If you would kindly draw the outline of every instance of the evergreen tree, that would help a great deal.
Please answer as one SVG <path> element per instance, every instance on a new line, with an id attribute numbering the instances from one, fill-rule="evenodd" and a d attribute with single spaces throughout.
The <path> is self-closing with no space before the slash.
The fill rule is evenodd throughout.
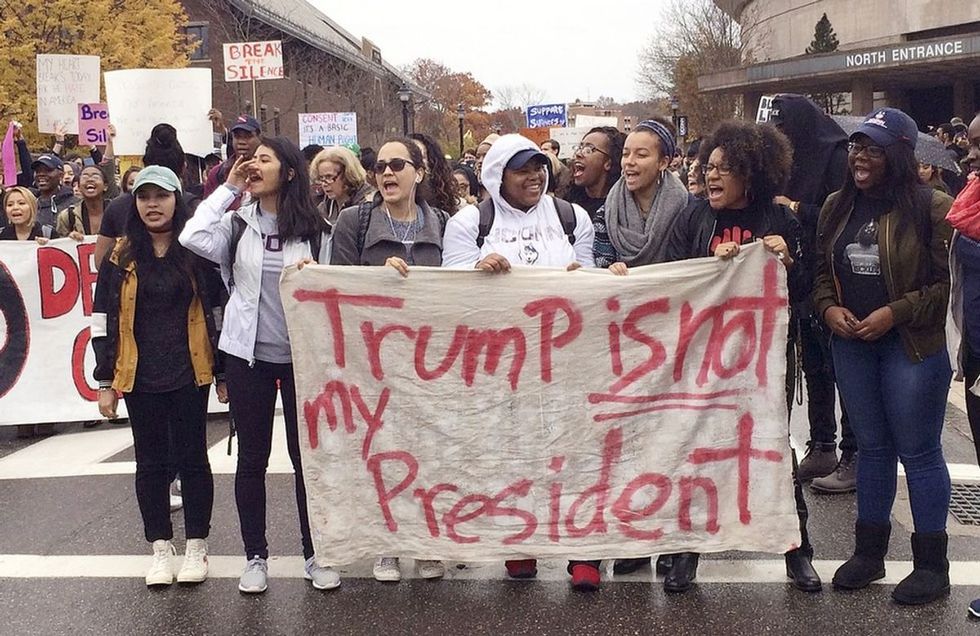
<path id="1" fill-rule="evenodd" d="M 825 12 L 816 24 L 814 38 L 806 50 L 806 54 L 811 54 L 832 52 L 837 50 L 839 45 L 839 41 L 829 20 Z"/>

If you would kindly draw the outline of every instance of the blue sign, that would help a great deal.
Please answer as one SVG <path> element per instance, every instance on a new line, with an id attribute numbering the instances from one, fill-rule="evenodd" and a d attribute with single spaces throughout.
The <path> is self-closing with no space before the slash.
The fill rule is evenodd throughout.
<path id="1" fill-rule="evenodd" d="M 528 128 L 538 128 L 567 127 L 567 108 L 566 104 L 549 104 L 547 105 L 537 105 L 528 107 L 526 116 Z"/>

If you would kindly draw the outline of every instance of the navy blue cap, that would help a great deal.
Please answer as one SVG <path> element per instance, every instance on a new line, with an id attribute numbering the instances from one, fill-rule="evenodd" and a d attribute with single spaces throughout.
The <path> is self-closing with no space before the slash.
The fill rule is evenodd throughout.
<path id="1" fill-rule="evenodd" d="M 543 162 L 548 162 L 547 156 L 544 153 L 537 149 L 525 149 L 517 152 L 507 163 L 505 168 L 511 170 L 521 170 L 528 162 L 536 157 L 540 157 Z"/>
<path id="2" fill-rule="evenodd" d="M 64 166 L 64 163 L 61 158 L 54 154 L 46 153 L 41 155 L 35 160 L 31 164 L 32 169 L 40 165 L 42 165 L 53 170 L 63 170 Z"/>
<path id="3" fill-rule="evenodd" d="M 244 114 L 237 117 L 230 128 L 231 133 L 237 130 L 243 130 L 254 133 L 261 132 L 261 125 L 255 118 L 246 114 Z"/>
<path id="4" fill-rule="evenodd" d="M 897 142 L 903 142 L 915 149 L 918 137 L 918 128 L 914 120 L 908 115 L 902 111 L 894 108 L 882 108 L 867 117 L 851 136 L 851 138 L 858 134 L 863 134 L 869 137 L 877 144 L 883 147 L 889 146 Z"/>

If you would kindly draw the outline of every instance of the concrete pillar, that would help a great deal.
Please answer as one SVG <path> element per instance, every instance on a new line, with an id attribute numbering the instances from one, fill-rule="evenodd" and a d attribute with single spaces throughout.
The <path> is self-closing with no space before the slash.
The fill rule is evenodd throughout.
<path id="1" fill-rule="evenodd" d="M 953 114 L 962 118 L 967 124 L 971 120 L 977 108 L 976 98 L 974 84 L 969 80 L 954 80 L 953 89 Z"/>
<path id="2" fill-rule="evenodd" d="M 758 109 L 763 93 L 755 91 L 747 91 L 742 94 L 742 99 L 743 111 L 742 116 L 744 120 L 755 121 L 757 115 Z"/>
<path id="3" fill-rule="evenodd" d="M 852 115 L 861 116 L 868 114 L 874 109 L 874 95 L 872 83 L 868 80 L 860 78 L 856 78 L 852 83 L 851 90 L 851 111 Z"/>

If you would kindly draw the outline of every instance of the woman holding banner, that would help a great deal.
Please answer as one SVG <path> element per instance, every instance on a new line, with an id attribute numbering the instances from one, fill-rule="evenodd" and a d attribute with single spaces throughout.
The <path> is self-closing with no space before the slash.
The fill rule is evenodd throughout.
<path id="1" fill-rule="evenodd" d="M 279 277 L 285 265 L 313 258 L 324 263 L 330 248 L 329 229 L 312 203 L 307 165 L 301 152 L 288 138 L 264 138 L 251 159 L 237 158 L 228 173 L 227 181 L 202 202 L 181 233 L 179 241 L 196 254 L 220 265 L 231 295 L 225 308 L 219 348 L 224 354 L 228 395 L 235 414 L 239 447 L 235 491 L 247 564 L 239 582 L 239 591 L 259 594 L 267 589 L 266 491 L 265 476 L 271 451 L 277 394 L 281 395 L 288 451 L 295 475 L 295 492 L 305 564 L 304 575 L 316 589 L 331 589 L 340 586 L 340 577 L 333 569 L 316 564 L 309 525 L 299 445 L 295 388 L 290 344 L 279 289 Z M 238 210 L 225 213 L 245 190 L 251 195 Z"/>
<path id="2" fill-rule="evenodd" d="M 373 172 L 378 190 L 374 200 L 343 210 L 334 229 L 331 265 L 367 265 L 392 267 L 404 276 L 408 275 L 409 267 L 415 265 L 437 267 L 442 264 L 443 236 L 448 217 L 445 211 L 432 207 L 424 200 L 421 186 L 426 174 L 425 162 L 420 145 L 410 139 L 394 139 L 385 143 L 379 150 Z M 382 556 L 377 559 L 373 569 L 377 581 L 394 582 L 402 579 L 398 557 Z M 445 572 L 444 565 L 438 560 L 415 560 L 416 572 L 421 578 L 430 579 L 441 578 Z"/>
<path id="3" fill-rule="evenodd" d="M 694 201 L 680 215 L 672 230 L 666 250 L 667 261 L 713 256 L 728 260 L 738 254 L 742 245 L 761 241 L 766 250 L 777 256 L 787 270 L 790 302 L 799 301 L 810 291 L 811 281 L 800 255 L 801 228 L 788 207 L 772 202 L 790 175 L 792 150 L 788 139 L 772 126 L 732 120 L 721 123 L 701 145 L 699 159 L 705 179 L 707 199 Z M 813 550 L 808 538 L 807 525 L 808 512 L 796 471 L 796 457 L 793 453 L 794 488 L 801 533 L 801 546 L 785 553 L 786 574 L 797 588 L 806 592 L 819 592 L 823 584 L 811 563 Z M 682 553 L 673 556 L 671 567 L 664 579 L 664 589 L 669 592 L 684 592 L 691 588 L 696 577 L 699 557 L 698 553 Z M 787 405 L 792 401 L 794 348 L 792 341 L 787 344 Z"/>
<path id="4" fill-rule="evenodd" d="M 99 410 L 104 417 L 117 418 L 118 392 L 124 397 L 130 419 L 136 455 L 136 493 L 147 541 L 153 544 L 153 559 L 145 579 L 147 586 L 170 585 L 174 580 L 169 494 L 171 466 L 180 472 L 184 486 L 186 553 L 176 580 L 182 583 L 198 583 L 207 579 L 207 545 L 213 501 L 213 480 L 207 456 L 206 420 L 209 386 L 214 378 L 215 323 L 211 312 L 218 290 L 211 289 L 206 275 L 211 266 L 198 259 L 173 239 L 190 216 L 180 197 L 180 181 L 168 168 L 154 166 L 140 172 L 126 232 L 99 270 L 92 319 L 92 342 L 96 357 L 95 379 L 99 382 Z"/>

